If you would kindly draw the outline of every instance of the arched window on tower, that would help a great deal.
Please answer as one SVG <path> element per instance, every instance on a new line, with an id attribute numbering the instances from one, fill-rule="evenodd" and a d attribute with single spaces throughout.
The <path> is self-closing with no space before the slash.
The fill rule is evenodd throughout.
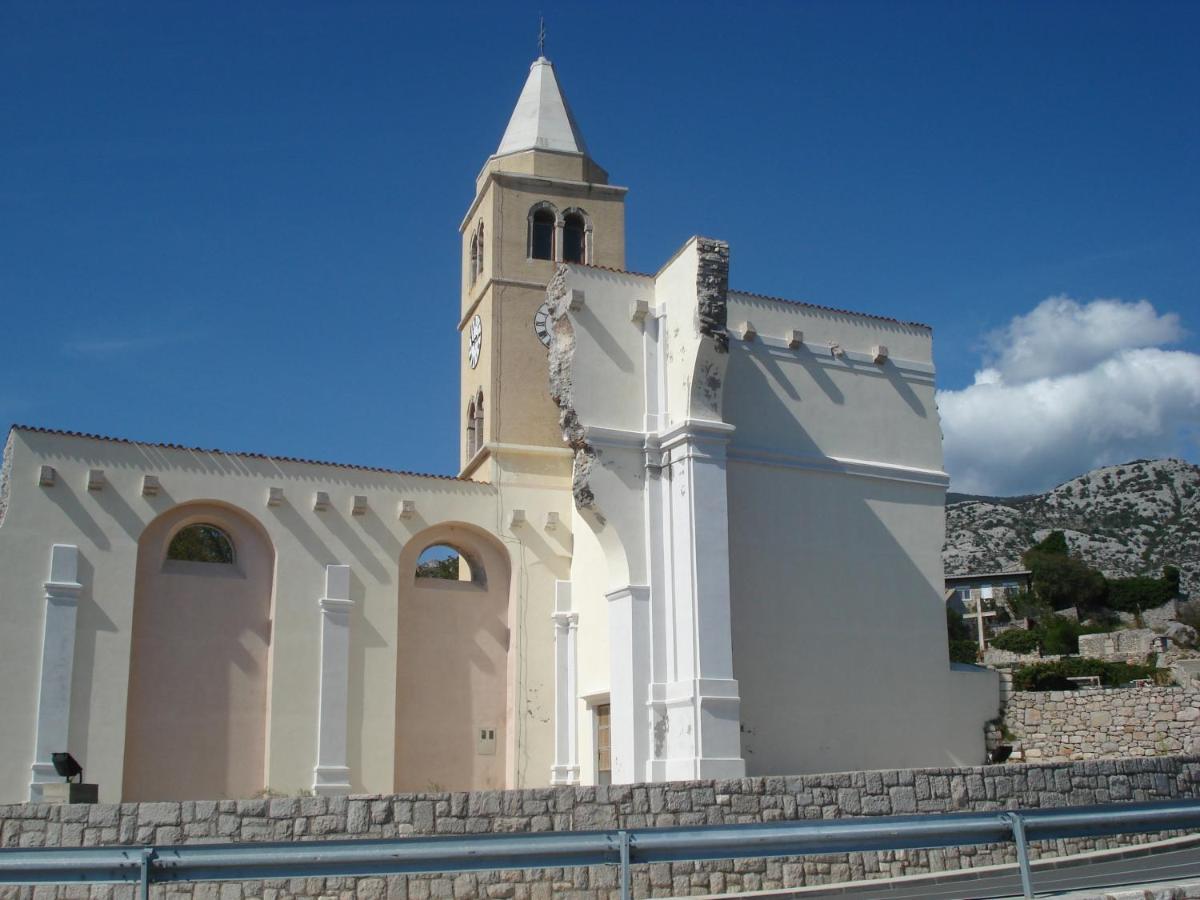
<path id="1" fill-rule="evenodd" d="M 529 256 L 533 259 L 553 260 L 555 256 L 555 234 L 557 219 L 555 212 L 547 203 L 534 209 L 530 216 Z"/>
<path id="2" fill-rule="evenodd" d="M 474 404 L 475 417 L 474 420 L 474 427 L 476 439 L 476 451 L 482 448 L 486 442 L 485 440 L 484 417 L 484 401 L 482 389 L 477 394 Z"/>
<path id="3" fill-rule="evenodd" d="M 563 222 L 563 253 L 562 258 L 564 262 L 581 263 L 588 263 L 586 251 L 586 223 L 584 217 L 580 212 L 573 211 L 565 214 Z"/>
<path id="4" fill-rule="evenodd" d="M 472 235 L 470 246 L 469 275 L 469 282 L 472 286 L 475 284 L 479 268 L 480 247 L 479 244 L 479 234 Z"/>
<path id="5" fill-rule="evenodd" d="M 484 267 L 485 257 L 485 236 L 484 225 L 481 220 L 478 226 L 476 238 L 477 242 L 477 250 L 475 271 L 477 276 L 482 276 Z"/>
<path id="6" fill-rule="evenodd" d="M 475 455 L 478 449 L 478 437 L 476 427 L 476 409 L 474 399 L 469 404 L 467 409 L 466 424 L 466 460 L 469 462 Z"/>

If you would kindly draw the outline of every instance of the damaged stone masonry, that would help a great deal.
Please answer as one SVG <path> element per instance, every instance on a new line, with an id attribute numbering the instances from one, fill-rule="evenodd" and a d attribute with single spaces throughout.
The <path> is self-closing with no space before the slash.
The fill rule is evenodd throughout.
<path id="1" fill-rule="evenodd" d="M 727 330 L 728 309 L 729 261 L 729 246 L 726 242 L 705 238 L 697 238 L 698 269 L 697 274 L 697 321 L 700 334 L 712 338 L 718 351 L 727 353 L 729 346 L 729 338 Z"/>
<path id="2" fill-rule="evenodd" d="M 559 421 L 564 440 L 574 453 L 572 492 L 576 506 L 582 511 L 594 508 L 595 497 L 588 483 L 589 471 L 596 458 L 596 451 L 586 442 L 585 431 L 572 404 L 572 364 L 575 347 L 574 330 L 567 315 L 569 293 L 564 282 L 568 267 L 560 265 L 547 288 L 547 300 L 552 328 L 552 336 L 548 359 L 550 396 L 560 410 Z"/>

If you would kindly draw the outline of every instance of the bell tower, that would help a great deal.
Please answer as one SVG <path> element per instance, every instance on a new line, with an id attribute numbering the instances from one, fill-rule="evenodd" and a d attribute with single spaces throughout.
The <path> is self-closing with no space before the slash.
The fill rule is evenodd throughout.
<path id="1" fill-rule="evenodd" d="M 593 161 L 561 89 L 552 63 L 541 55 L 533 64 L 499 146 L 476 178 L 476 195 L 460 226 L 462 241 L 462 293 L 460 323 L 460 471 L 464 476 L 486 481 L 502 481 L 505 472 L 543 470 L 551 448 L 563 448 L 557 408 L 549 397 L 546 333 L 543 329 L 545 290 L 558 265 L 565 262 L 622 269 L 624 265 L 624 201 L 627 188 L 609 185 L 607 172 Z"/>

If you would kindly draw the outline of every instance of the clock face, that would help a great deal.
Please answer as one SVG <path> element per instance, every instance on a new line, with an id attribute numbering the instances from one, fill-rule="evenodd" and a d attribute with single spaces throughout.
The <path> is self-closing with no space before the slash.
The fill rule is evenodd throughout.
<path id="1" fill-rule="evenodd" d="M 533 321 L 533 327 L 536 335 L 542 344 L 548 348 L 550 344 L 551 336 L 549 332 L 549 307 L 548 303 L 543 303 L 536 312 Z"/>
<path id="2" fill-rule="evenodd" d="M 479 358 L 482 345 L 483 333 L 483 329 L 481 317 L 478 314 L 473 317 L 469 330 L 468 360 L 472 369 L 476 368 Z"/>

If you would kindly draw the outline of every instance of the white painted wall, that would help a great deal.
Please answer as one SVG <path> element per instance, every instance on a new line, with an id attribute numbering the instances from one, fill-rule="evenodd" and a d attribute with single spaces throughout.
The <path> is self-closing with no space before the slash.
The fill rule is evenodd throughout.
<path id="1" fill-rule="evenodd" d="M 100 784 L 102 801 L 120 800 L 137 540 L 151 519 L 177 504 L 197 500 L 232 504 L 254 516 L 269 536 L 277 555 L 265 783 L 275 790 L 294 791 L 312 787 L 317 748 L 321 615 L 316 599 L 323 595 L 326 565 L 348 565 L 352 568 L 349 660 L 347 757 L 354 791 L 391 791 L 394 760 L 398 560 L 408 538 L 441 521 L 460 521 L 502 536 L 513 570 L 522 574 L 514 586 L 529 617 L 515 619 L 511 639 L 524 653 L 523 699 L 513 705 L 524 710 L 522 765 L 513 764 L 508 780 L 525 785 L 547 784 L 553 752 L 552 728 L 553 640 L 547 618 L 553 607 L 554 571 L 564 572 L 562 544 L 570 542 L 569 494 L 547 477 L 505 487 L 505 507 L 526 510 L 525 534 L 506 530 L 495 487 L 471 482 L 231 454 L 214 453 L 22 430 L 12 432 L 9 502 L 0 532 L 0 670 L 7 688 L 0 701 L 0 803 L 28 799 L 44 619 L 46 566 L 54 542 L 78 545 L 83 591 L 78 605 L 68 748 L 84 765 L 88 779 Z M 99 492 L 85 488 L 89 469 L 104 469 L 107 485 Z M 162 487 L 156 497 L 141 494 L 143 474 L 157 475 Z M 545 514 L 557 510 L 564 522 L 553 538 L 545 530 Z M 38 472 L 46 464 L 58 470 L 54 486 L 38 486 Z M 313 510 L 315 492 L 328 492 L 332 506 L 322 513 Z M 350 515 L 355 495 L 366 495 L 369 503 L 365 516 Z M 400 499 L 416 500 L 415 513 L 407 519 L 397 517 Z M 284 502 L 267 507 L 268 488 L 283 487 Z"/>
<path id="2" fill-rule="evenodd" d="M 740 747 L 748 773 L 765 774 L 983 761 L 983 723 L 997 713 L 997 687 L 993 673 L 950 670 L 941 597 L 944 476 L 928 328 L 733 292 L 728 297 L 729 331 L 739 335 L 745 322 L 758 336 L 747 342 L 734 337 L 724 358 L 696 331 L 698 244 L 690 240 L 653 279 L 569 267 L 564 286 L 577 302 L 561 306 L 574 341 L 571 406 L 597 456 L 588 479 L 603 526 L 577 542 L 572 578 L 581 608 L 581 693 L 612 692 L 615 781 L 623 744 L 621 698 L 638 706 L 643 665 L 628 655 L 633 625 L 627 605 L 609 608 L 608 684 L 602 651 L 585 648 L 592 633 L 584 607 L 602 612 L 594 588 L 601 567 L 609 589 L 651 584 L 651 679 L 673 728 L 661 724 L 648 778 L 686 777 L 675 761 L 694 751 L 698 766 L 738 749 L 683 749 L 685 734 L 731 713 L 745 728 Z M 672 429 L 709 438 L 725 429 L 724 485 L 673 465 L 666 497 L 655 501 L 647 466 L 663 462 L 653 449 L 670 445 Z M 645 300 L 661 352 L 648 345 L 651 328 L 630 321 L 636 301 Z M 701 383 L 704 373 L 717 375 L 717 397 L 706 396 Z M 700 713 L 678 714 L 673 708 L 685 695 Z M 728 577 L 728 613 L 719 601 L 722 572 Z M 657 547 L 666 547 L 661 576 L 654 574 Z M 699 579 L 715 586 L 690 596 Z M 655 722 L 641 719 L 654 744 Z"/>

